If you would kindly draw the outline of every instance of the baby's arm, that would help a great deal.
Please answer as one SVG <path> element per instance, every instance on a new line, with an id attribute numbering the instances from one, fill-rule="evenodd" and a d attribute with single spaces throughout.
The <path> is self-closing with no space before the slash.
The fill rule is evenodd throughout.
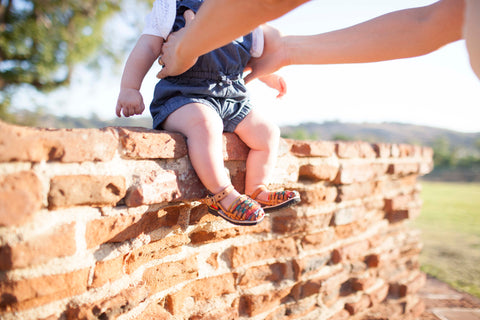
<path id="1" fill-rule="evenodd" d="M 160 55 L 164 39 L 161 37 L 151 35 L 143 34 L 139 39 L 127 60 L 122 76 L 120 92 L 118 98 L 116 108 L 116 115 L 121 118 L 122 112 L 125 117 L 142 114 L 145 108 L 144 102 L 139 90 L 143 80 L 153 63 L 158 57 Z"/>
<path id="2" fill-rule="evenodd" d="M 268 86 L 272 88 L 277 90 L 278 92 L 277 98 L 281 98 L 282 97 L 286 94 L 287 90 L 287 88 L 285 80 L 280 76 L 276 74 L 272 73 L 264 76 L 258 77 L 259 80 L 263 82 Z"/>

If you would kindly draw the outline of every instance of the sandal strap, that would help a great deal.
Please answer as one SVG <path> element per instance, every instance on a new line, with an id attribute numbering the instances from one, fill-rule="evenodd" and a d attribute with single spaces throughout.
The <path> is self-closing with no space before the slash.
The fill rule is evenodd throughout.
<path id="1" fill-rule="evenodd" d="M 220 201 L 225 198 L 228 194 L 234 190 L 234 189 L 233 185 L 228 186 L 218 193 L 214 195 L 208 196 L 200 201 L 205 204 L 209 206 L 213 206 L 217 207 L 220 206 Z"/>
<path id="2" fill-rule="evenodd" d="M 222 200 L 230 193 L 234 190 L 234 189 L 233 185 L 230 185 L 228 186 L 218 193 L 214 195 L 213 194 L 213 199 L 217 202 L 221 201 Z"/>
<path id="3" fill-rule="evenodd" d="M 253 200 L 257 200 L 256 199 L 261 192 L 263 191 L 267 191 L 267 189 L 265 185 L 260 185 L 250 196 Z"/>

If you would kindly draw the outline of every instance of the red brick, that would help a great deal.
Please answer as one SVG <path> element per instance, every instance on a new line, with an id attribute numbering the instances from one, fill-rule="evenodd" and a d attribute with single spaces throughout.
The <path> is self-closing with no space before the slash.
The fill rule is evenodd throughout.
<path id="1" fill-rule="evenodd" d="M 300 194 L 301 198 L 301 205 L 317 205 L 326 203 L 330 203 L 334 202 L 337 196 L 337 189 L 334 187 L 317 184 L 312 187 L 304 188 L 299 188 L 298 190 Z"/>
<path id="2" fill-rule="evenodd" d="M 330 306 L 337 302 L 340 295 L 341 288 L 343 287 L 348 280 L 350 276 L 349 270 L 345 269 L 339 270 L 341 271 L 336 271 L 330 275 L 326 276 L 321 288 L 322 297 L 322 301 L 328 306 Z"/>
<path id="3" fill-rule="evenodd" d="M 48 194 L 49 208 L 52 209 L 82 205 L 97 206 L 115 206 L 125 195 L 126 191 L 125 178 L 121 176 L 103 176 L 81 175 L 73 175 L 69 176 L 56 176 L 51 179 L 49 195 Z"/>
<path id="4" fill-rule="evenodd" d="M 127 128 L 117 128 L 123 149 L 123 153 L 127 158 L 136 159 L 174 159 L 181 158 L 187 155 L 187 147 L 184 136 L 178 133 L 172 133 L 164 131 L 153 130 L 144 128 Z"/>
<path id="5" fill-rule="evenodd" d="M 208 312 L 204 312 L 193 315 L 188 318 L 188 320 L 227 320 L 238 319 L 239 317 L 239 312 L 238 307 L 228 307 L 218 310 L 212 310 Z"/>
<path id="6" fill-rule="evenodd" d="M 8 312 L 24 310 L 40 306 L 50 302 L 77 295 L 86 292 L 89 269 L 83 269 L 64 274 L 53 275 L 15 281 L 11 281 L 7 280 L 0 283 L 0 292 L 2 292 L 0 299 L 0 311 L 4 311 Z"/>
<path id="7" fill-rule="evenodd" d="M 371 145 L 376 153 L 377 158 L 389 158 L 392 154 L 391 152 L 392 148 L 391 144 L 383 143 L 376 143 Z"/>
<path id="8" fill-rule="evenodd" d="M 124 275 L 123 266 L 124 268 L 124 255 L 121 255 L 113 259 L 102 261 L 96 262 L 94 272 L 92 284 L 89 286 L 93 288 L 100 287 L 109 282 L 112 282 L 120 278 Z"/>
<path id="9" fill-rule="evenodd" d="M 42 207 L 42 186 L 40 181 L 36 174 L 31 171 L 23 171 L 3 176 L 0 176 L 0 226 L 19 226 L 31 220 L 32 216 Z"/>
<path id="10" fill-rule="evenodd" d="M 348 224 L 335 226 L 335 237 L 338 239 L 344 239 L 352 237 L 364 232 L 371 226 L 372 222 L 365 219 L 362 219 L 358 220 Z"/>
<path id="11" fill-rule="evenodd" d="M 328 318 L 328 320 L 346 320 L 350 318 L 350 316 L 349 312 L 344 309 L 341 310 L 332 316 L 333 317 Z"/>
<path id="12" fill-rule="evenodd" d="M 256 286 L 263 283 L 268 282 L 272 283 L 279 282 L 286 279 L 291 279 L 293 276 L 293 269 L 291 263 L 274 263 L 272 264 L 259 266 L 248 268 L 244 273 L 236 275 L 237 281 L 239 286 L 248 288 Z"/>
<path id="13" fill-rule="evenodd" d="M 419 163 L 417 162 L 408 162 L 406 163 L 394 163 L 389 165 L 388 170 L 388 174 L 404 176 L 404 175 L 415 174 L 419 173 Z"/>
<path id="14" fill-rule="evenodd" d="M 309 164 L 301 165 L 299 171 L 299 175 L 300 179 L 303 179 L 315 181 L 333 181 L 336 177 L 338 173 L 339 169 L 339 165 L 333 165 L 325 163 L 326 164 L 321 164 L 317 165 Z"/>
<path id="15" fill-rule="evenodd" d="M 298 254 L 295 242 L 291 237 L 286 239 L 279 239 L 254 243 L 243 246 L 236 246 L 231 249 L 231 263 L 233 268 L 253 262 L 274 258 L 278 259 L 284 257 L 294 257 Z"/>
<path id="16" fill-rule="evenodd" d="M 176 320 L 169 312 L 165 310 L 165 308 L 158 303 L 156 302 L 152 302 L 138 315 L 133 319 L 136 320 Z"/>
<path id="17" fill-rule="evenodd" d="M 18 268 L 23 268 L 34 265 L 44 263 L 53 258 L 69 256 L 74 254 L 76 250 L 75 233 L 75 222 L 67 225 L 62 225 L 55 228 L 48 233 L 31 238 L 27 241 L 12 245 L 5 245 L 0 248 L 0 270 L 8 270 Z"/>
<path id="18" fill-rule="evenodd" d="M 93 303 L 79 305 L 74 303 L 69 304 L 65 313 L 66 317 L 66 320 L 91 319 L 115 319 L 119 316 L 126 313 L 138 305 L 147 298 L 148 292 L 144 286 L 135 286 L 122 291 L 118 294 L 112 297 L 106 297 Z"/>
<path id="19" fill-rule="evenodd" d="M 384 209 L 387 212 L 393 212 L 397 210 L 404 210 L 408 209 L 413 206 L 411 205 L 418 206 L 419 198 L 414 194 L 403 194 L 390 198 L 385 198 L 384 200 L 385 204 Z"/>
<path id="20" fill-rule="evenodd" d="M 350 200 L 359 199 L 375 195 L 377 193 L 376 187 L 376 183 L 373 181 L 369 181 L 360 183 L 355 183 L 348 185 L 342 185 L 338 186 L 338 193 L 337 202 L 342 202 Z"/>
<path id="21" fill-rule="evenodd" d="M 322 231 L 315 233 L 307 234 L 303 237 L 301 242 L 303 249 L 307 251 L 314 250 L 325 247 L 332 243 L 333 243 L 335 234 L 333 228 L 329 228 Z"/>
<path id="22" fill-rule="evenodd" d="M 189 239 L 187 235 L 183 234 L 179 234 L 164 238 L 158 241 L 153 242 L 143 246 L 131 252 L 125 260 L 125 269 L 128 274 L 133 273 L 136 269 L 145 264 L 154 260 L 160 259 L 169 255 L 175 254 L 181 251 L 181 246 L 189 243 Z"/>
<path id="23" fill-rule="evenodd" d="M 323 141 L 292 141 L 292 145 L 291 152 L 295 155 L 299 157 L 330 157 L 334 155 L 335 151 L 335 145 L 333 142 Z"/>
<path id="24" fill-rule="evenodd" d="M 325 279 L 325 277 L 321 277 L 321 278 L 310 279 L 297 283 L 291 291 L 291 296 L 292 296 L 294 300 L 299 301 L 297 300 L 302 300 L 313 295 L 319 294 L 323 283 Z"/>
<path id="25" fill-rule="evenodd" d="M 126 205 L 131 207 L 143 205 L 148 205 L 174 201 L 189 200 L 196 200 L 206 196 L 207 192 L 199 180 L 193 168 L 190 166 L 182 172 L 177 172 L 170 170 L 166 170 L 160 169 L 149 173 L 130 187 L 125 199 Z"/>
<path id="26" fill-rule="evenodd" d="M 285 234 L 301 233 L 304 232 L 308 233 L 315 232 L 321 229 L 328 227 L 333 216 L 333 212 L 326 212 L 313 215 L 305 216 L 274 216 L 272 219 L 272 228 L 273 232 Z"/>
<path id="27" fill-rule="evenodd" d="M 13 161 L 29 161 L 33 162 L 48 161 L 73 162 L 96 161 L 108 161 L 112 159 L 118 147 L 118 138 L 116 132 L 110 128 L 100 129 L 47 129 L 31 128 L 12 125 L 0 121 L 0 161 L 4 162 Z"/>
<path id="28" fill-rule="evenodd" d="M 383 163 L 355 163 L 342 163 L 340 167 L 339 174 L 337 177 L 336 182 L 340 184 L 350 184 L 356 182 L 364 182 L 375 179 L 383 175 L 387 172 L 388 165 Z"/>
<path id="29" fill-rule="evenodd" d="M 403 158 L 408 157 L 416 157 L 421 155 L 421 148 L 422 147 L 413 145 L 405 144 L 398 144 L 399 154 L 399 156 Z"/>
<path id="30" fill-rule="evenodd" d="M 399 285 L 399 291 L 398 293 L 400 297 L 404 297 L 408 295 L 413 294 L 417 292 L 425 285 L 426 281 L 426 275 L 423 273 L 419 272 L 416 276 L 406 281 L 401 281 L 404 282 Z"/>
<path id="31" fill-rule="evenodd" d="M 356 206 L 352 207 L 346 207 L 338 209 L 334 212 L 332 219 L 332 225 L 337 226 L 349 224 L 356 221 L 361 220 L 365 215 L 366 214 L 365 209 L 363 206 Z"/>
<path id="32" fill-rule="evenodd" d="M 149 288 L 151 294 L 164 290 L 182 282 L 196 278 L 198 275 L 198 270 L 196 257 L 194 256 L 183 260 L 164 263 L 157 266 L 146 269 L 143 275 L 143 279 Z"/>
<path id="33" fill-rule="evenodd" d="M 235 160 L 244 161 L 247 159 L 250 149 L 248 147 L 236 134 L 232 133 L 223 133 L 223 145 L 224 161 L 231 161 Z"/>
<path id="34" fill-rule="evenodd" d="M 190 233 L 189 236 L 193 244 L 203 244 L 221 241 L 227 239 L 243 235 L 252 234 L 258 234 L 264 232 L 270 232 L 271 226 L 270 219 L 266 218 L 263 222 L 257 225 L 248 228 L 242 227 L 236 227 L 232 225 L 232 227 L 223 229 L 215 230 L 211 230 L 207 228 L 198 228 Z M 220 218 L 215 218 L 216 220 Z M 213 217 L 213 215 L 209 215 Z"/>
<path id="35" fill-rule="evenodd" d="M 372 303 L 372 305 L 376 305 L 384 301 L 387 297 L 389 290 L 389 285 L 386 283 L 381 286 L 370 292 L 368 294 Z"/>
<path id="36" fill-rule="evenodd" d="M 270 290 L 267 292 L 260 294 L 248 294 L 241 297 L 241 301 L 240 306 L 241 314 L 245 314 L 251 317 L 273 309 L 281 304 L 285 298 L 289 295 L 291 288 L 284 288 L 286 289 L 274 290 Z"/>
<path id="37" fill-rule="evenodd" d="M 324 267 L 330 261 L 331 257 L 330 251 L 325 253 L 312 255 L 310 255 L 302 258 L 298 258 L 294 260 L 295 279 L 297 279 L 314 274 L 320 271 L 320 269 Z"/>
<path id="38" fill-rule="evenodd" d="M 355 141 L 351 142 L 347 141 L 348 142 L 336 142 L 336 153 L 339 158 L 368 158 L 372 159 L 376 157 L 376 153 L 372 145 L 368 143 L 364 142 L 359 142 Z"/>
<path id="39" fill-rule="evenodd" d="M 351 314 L 349 315 L 353 315 L 365 310 L 369 307 L 371 303 L 370 298 L 366 295 L 362 295 L 358 301 L 354 302 L 346 303 L 345 305 L 345 309 Z"/>
<path id="40" fill-rule="evenodd" d="M 196 302 L 208 300 L 217 297 L 235 292 L 235 286 L 233 274 L 225 274 L 196 280 L 187 284 L 179 291 L 173 294 L 168 295 L 166 299 L 166 309 L 174 315 L 179 313 L 183 306 L 184 300 L 188 297 L 193 297 Z"/>
<path id="41" fill-rule="evenodd" d="M 351 281 L 351 286 L 353 290 L 358 291 L 365 291 L 376 283 L 376 278 L 371 276 L 365 276 L 367 277 L 357 278 L 353 278 Z"/>
<path id="42" fill-rule="evenodd" d="M 172 226 L 177 223 L 179 215 L 179 209 L 176 207 L 170 207 L 158 211 L 148 212 L 143 214 L 120 216 L 112 216 L 90 221 L 87 224 L 85 236 L 87 244 L 87 248 L 92 248 L 104 243 L 113 242 L 120 242 L 137 237 L 142 233 L 147 234 L 161 227 Z"/>
<path id="43" fill-rule="evenodd" d="M 344 246 L 338 249 L 334 249 L 332 253 L 332 262 L 336 264 L 337 263 L 344 262 L 348 260 L 358 260 L 359 258 L 363 258 L 366 254 L 369 248 L 369 243 L 366 239 L 361 241 L 358 241 Z"/>

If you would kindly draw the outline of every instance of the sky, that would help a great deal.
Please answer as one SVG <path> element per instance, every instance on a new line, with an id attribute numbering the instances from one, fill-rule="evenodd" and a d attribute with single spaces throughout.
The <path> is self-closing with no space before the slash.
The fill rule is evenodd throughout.
<path id="1" fill-rule="evenodd" d="M 347 122 L 401 122 L 445 128 L 465 132 L 480 132 L 480 81 L 474 74 L 470 67 L 464 41 L 457 41 L 425 56 L 376 63 L 360 64 L 287 66 L 277 72 L 287 81 L 287 95 L 280 99 L 276 99 L 276 92 L 257 80 L 249 84 L 252 100 L 257 109 L 280 126 L 312 122 L 336 121 Z M 315 34 L 347 27 L 392 11 L 429 4 L 435 1 L 427 0 L 312 0 L 280 18 L 269 23 L 286 35 Z M 123 64 L 115 68 L 108 66 L 99 74 L 93 74 L 81 69 L 75 73 L 72 86 L 44 97 L 36 97 L 25 93 L 14 101 L 17 108 L 30 108 L 36 104 L 49 104 L 48 111 L 56 114 L 88 117 L 93 113 L 106 120 L 115 117 L 115 107 Z M 147 109 L 142 116 L 149 117 L 148 107 L 156 80 L 155 75 L 160 67 L 155 64 L 145 78 L 141 90 Z"/>

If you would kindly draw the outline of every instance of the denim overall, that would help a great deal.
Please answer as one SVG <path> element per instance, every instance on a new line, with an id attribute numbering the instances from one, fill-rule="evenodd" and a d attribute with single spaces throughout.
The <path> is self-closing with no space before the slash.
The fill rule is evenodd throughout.
<path id="1" fill-rule="evenodd" d="M 150 110 L 153 120 L 153 128 L 161 129 L 163 121 L 174 111 L 187 104 L 197 102 L 211 107 L 222 117 L 225 132 L 233 132 L 238 124 L 242 121 L 251 109 L 246 87 L 242 77 L 243 70 L 251 57 L 250 52 L 252 44 L 252 33 L 237 39 L 225 46 L 199 57 L 195 65 L 184 73 L 180 75 L 166 78 L 159 81 L 155 88 L 153 101 L 150 106 Z M 183 0 L 177 2 L 177 14 L 172 31 L 180 30 L 186 24 L 182 14 L 189 8 L 196 13 L 204 0 Z"/>

